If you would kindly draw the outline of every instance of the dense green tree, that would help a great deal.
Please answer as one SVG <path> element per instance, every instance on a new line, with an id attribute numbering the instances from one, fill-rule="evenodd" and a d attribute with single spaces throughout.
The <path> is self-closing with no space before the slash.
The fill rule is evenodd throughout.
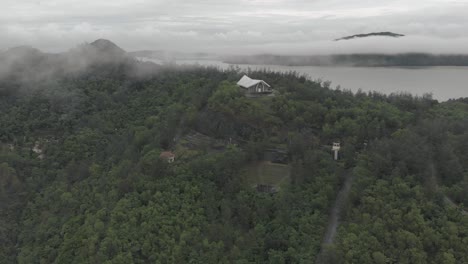
<path id="1" fill-rule="evenodd" d="M 275 87 L 275 97 L 246 98 L 234 83 L 242 74 L 234 69 L 223 71 L 210 68 L 160 68 L 148 74 L 134 74 L 149 65 L 131 60 L 124 60 L 117 63 L 94 65 L 79 73 L 59 75 L 31 86 L 22 83 L 18 77 L 29 71 L 20 67 L 16 75 L 0 80 L 0 262 L 15 263 L 313 263 L 322 249 L 324 263 L 468 263 L 466 250 L 468 223 L 462 207 L 467 204 L 468 170 L 467 102 L 462 100 L 439 103 L 426 96 L 369 94 L 329 89 L 330 83 L 310 80 L 294 73 L 248 72 L 253 78 L 265 79 Z M 271 149 L 285 151 L 291 177 L 276 193 L 258 192 L 246 177 L 246 169 L 253 163 L 262 161 Z M 349 201 L 345 204 L 340 228 L 334 244 L 322 247 L 321 242 L 327 225 L 328 213 L 345 178 L 352 173 L 354 180 Z M 170 164 L 158 158 L 162 150 L 174 150 L 177 155 L 175 162 Z M 340 162 L 333 161 L 330 144 L 341 141 Z M 209 143 L 190 135 L 202 135 Z"/>

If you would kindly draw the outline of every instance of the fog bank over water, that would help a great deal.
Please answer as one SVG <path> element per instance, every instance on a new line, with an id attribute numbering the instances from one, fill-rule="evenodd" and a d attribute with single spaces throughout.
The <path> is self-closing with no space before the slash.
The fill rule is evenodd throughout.
<path id="1" fill-rule="evenodd" d="M 468 38 L 447 39 L 423 36 L 406 36 L 401 38 L 381 37 L 373 37 L 340 41 L 317 41 L 290 43 L 268 43 L 261 45 L 246 46 L 243 51 L 234 49 L 224 49 L 225 52 L 241 55 L 244 54 L 263 54 L 294 55 L 320 55 L 343 54 L 376 54 L 374 53 L 385 54 L 412 53 L 415 52 L 420 53 L 443 54 L 468 54 Z"/>
<path id="2" fill-rule="evenodd" d="M 242 55 L 240 56 L 263 54 L 304 56 L 313 55 L 354 54 L 391 54 L 410 53 L 449 54 L 468 54 L 468 37 L 451 39 L 445 38 L 422 36 L 406 36 L 401 38 L 383 37 L 369 37 L 365 38 L 339 41 L 327 40 L 319 40 L 288 42 L 284 41 L 276 42 L 252 43 L 241 45 L 235 45 L 231 43 L 220 44 L 219 46 L 209 45 L 192 46 L 188 48 L 179 50 L 177 48 L 177 44 L 165 51 L 179 52 L 177 51 L 192 52 L 201 52 L 219 55 L 219 56 Z M 156 44 L 149 50 L 164 50 L 156 48 L 161 46 Z"/>

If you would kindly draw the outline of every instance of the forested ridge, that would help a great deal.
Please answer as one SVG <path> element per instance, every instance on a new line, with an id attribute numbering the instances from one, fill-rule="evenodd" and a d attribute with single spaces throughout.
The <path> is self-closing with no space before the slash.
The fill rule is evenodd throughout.
<path id="1" fill-rule="evenodd" d="M 247 98 L 235 84 L 244 73 L 234 68 L 223 71 L 213 68 L 159 66 L 134 60 L 117 47 L 101 40 L 63 54 L 50 55 L 27 49 L 20 54 L 0 53 L 0 60 L 8 62 L 9 68 L 0 72 L 0 263 L 314 263 L 320 250 L 324 250 L 322 263 L 468 263 L 468 218 L 463 210 L 468 201 L 468 101 L 464 99 L 438 102 L 429 96 L 417 97 L 406 94 L 387 95 L 331 89 L 328 83 L 319 83 L 293 73 L 278 73 L 263 71 L 246 72 L 250 77 L 265 80 L 275 88 L 275 97 Z M 249 167 L 264 161 L 268 149 L 285 149 L 290 173 L 277 187 L 277 192 L 263 192 L 253 187 Z M 343 213 L 334 243 L 321 248 L 330 209 L 347 174 L 354 177 L 349 199 L 343 206 Z M 340 161 L 333 161 L 330 144 L 341 141 Z M 168 163 L 159 157 L 167 149 L 176 153 L 175 163 Z M 197 136 L 216 145 L 196 141 Z"/>

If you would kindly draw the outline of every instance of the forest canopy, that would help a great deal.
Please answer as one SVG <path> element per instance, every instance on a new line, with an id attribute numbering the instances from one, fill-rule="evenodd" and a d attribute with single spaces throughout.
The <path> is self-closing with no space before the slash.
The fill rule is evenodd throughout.
<path id="1" fill-rule="evenodd" d="M 235 84 L 244 73 L 234 68 L 222 71 L 215 68 L 160 66 L 135 60 L 119 48 L 102 40 L 76 48 L 68 54 L 52 55 L 29 49 L 10 51 L 0 56 L 11 65 L 0 74 L 0 263 L 379 263 L 468 263 L 468 217 L 464 205 L 468 204 L 468 103 L 466 99 L 439 102 L 429 96 L 419 97 L 406 94 L 353 93 L 349 91 L 332 89 L 325 83 L 314 81 L 294 73 L 246 71 L 251 78 L 267 80 L 275 90 L 273 97 L 247 98 Z M 331 244 L 322 244 L 328 226 L 330 209 L 348 178 L 352 180 L 348 198 L 341 205 L 340 225 Z M 334 162 L 330 147 L 333 142 L 341 142 L 340 159 Z M 164 150 L 173 152 L 176 160 L 171 164 L 159 156 Z M 69 58 L 82 58 L 79 63 Z"/>

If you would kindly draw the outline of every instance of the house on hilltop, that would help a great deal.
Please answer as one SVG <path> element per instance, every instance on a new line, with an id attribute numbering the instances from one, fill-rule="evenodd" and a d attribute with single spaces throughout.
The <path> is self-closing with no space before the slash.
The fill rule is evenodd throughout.
<path id="1" fill-rule="evenodd" d="M 267 95 L 272 94 L 273 90 L 269 84 L 262 80 L 251 79 L 251 78 L 246 75 L 244 75 L 237 83 L 237 85 L 243 89 L 246 94 L 251 95 Z"/>

